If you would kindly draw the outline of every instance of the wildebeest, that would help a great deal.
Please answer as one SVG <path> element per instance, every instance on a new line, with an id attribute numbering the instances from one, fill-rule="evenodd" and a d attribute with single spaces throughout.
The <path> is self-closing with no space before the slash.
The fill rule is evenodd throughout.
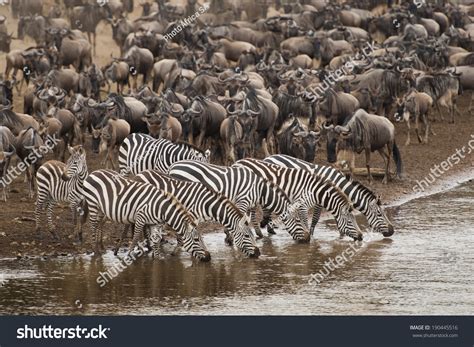
<path id="1" fill-rule="evenodd" d="M 455 72 L 451 73 L 441 72 L 422 76 L 417 79 L 416 89 L 421 92 L 426 92 L 432 99 L 443 121 L 444 118 L 440 107 L 447 107 L 450 117 L 450 122 L 454 124 L 454 115 L 455 113 L 459 114 L 456 103 L 457 96 L 459 92 L 459 75 Z"/>
<path id="2" fill-rule="evenodd" d="M 112 82 L 117 84 L 117 94 L 123 94 L 123 89 L 126 84 L 130 91 L 130 85 L 129 76 L 130 72 L 129 70 L 129 66 L 126 62 L 114 60 L 103 68 L 103 73 L 106 79 Z M 110 91 L 110 83 L 109 85 L 109 93 Z"/>
<path id="3" fill-rule="evenodd" d="M 108 6 L 100 6 L 99 2 L 96 2 L 92 4 L 87 3 L 81 6 L 77 6 L 72 9 L 70 16 L 71 28 L 74 29 L 78 29 L 84 32 L 86 32 L 89 40 L 92 44 L 93 50 L 93 54 L 96 55 L 96 28 L 99 22 L 103 19 L 112 17 Z"/>
<path id="4" fill-rule="evenodd" d="M 390 177 L 390 162 L 392 154 L 396 164 L 398 177 L 400 177 L 402 172 L 402 162 L 399 150 L 395 142 L 395 127 L 387 118 L 376 115 L 368 114 L 364 109 L 358 109 L 344 126 L 336 126 L 330 125 L 328 130 L 333 129 L 338 139 L 336 148 L 339 165 L 344 166 L 348 164 L 352 173 L 355 166 L 355 153 L 365 153 L 367 171 L 369 183 L 373 180 L 370 171 L 370 154 L 374 151 L 378 151 L 385 161 L 385 175 L 382 182 L 386 184 Z"/>
<path id="5" fill-rule="evenodd" d="M 183 132 L 186 139 L 186 136 L 190 137 L 189 142 L 199 147 L 205 146 L 203 142 L 205 138 L 212 140 L 219 140 L 220 130 L 220 126 L 226 115 L 226 111 L 224 107 L 218 103 L 203 97 L 196 97 L 188 110 L 184 111 L 191 117 L 190 121 L 184 125 L 182 121 Z"/>
<path id="6" fill-rule="evenodd" d="M 320 138 L 320 131 L 310 131 L 302 125 L 297 117 L 289 119 L 283 126 L 276 136 L 276 140 L 278 145 L 278 153 L 290 155 L 297 158 L 303 159 L 309 162 L 313 162 L 315 157 Z"/>
<path id="7" fill-rule="evenodd" d="M 7 174 L 11 158 L 15 153 L 15 139 L 9 128 L 4 126 L 0 126 L 0 186 L 2 189 L 2 198 L 6 203 L 7 195 L 7 190 L 6 183 L 4 180 L 6 174 Z"/>
<path id="8" fill-rule="evenodd" d="M 419 142 L 428 143 L 428 137 L 430 128 L 429 121 L 429 113 L 433 104 L 433 100 L 428 94 L 414 90 L 413 90 L 403 98 L 402 102 L 397 102 L 397 111 L 395 114 L 395 120 L 400 121 L 404 120 L 407 124 L 407 139 L 404 146 L 410 145 L 410 121 L 414 119 L 415 121 L 415 130 Z M 419 133 L 418 125 L 420 120 L 425 124 L 425 135 L 423 140 Z"/>
<path id="9" fill-rule="evenodd" d="M 108 168 L 108 163 L 112 164 L 111 165 L 112 169 L 115 169 L 116 167 L 115 163 L 118 150 L 124 139 L 129 135 L 130 131 L 130 126 L 125 120 L 121 119 L 109 119 L 106 126 L 103 127 L 100 131 L 100 135 L 99 154 L 106 152 L 102 164 L 106 168 Z"/>

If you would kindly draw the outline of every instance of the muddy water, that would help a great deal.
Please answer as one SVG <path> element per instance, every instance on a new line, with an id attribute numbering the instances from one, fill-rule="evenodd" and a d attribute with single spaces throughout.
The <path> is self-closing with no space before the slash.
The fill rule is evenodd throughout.
<path id="1" fill-rule="evenodd" d="M 107 271 L 117 260 L 110 252 L 97 260 L 89 256 L 68 257 L 44 260 L 0 260 L 0 314 L 7 314 L 185 314 L 472 314 L 474 310 L 474 254 L 473 250 L 474 230 L 474 184 L 470 183 L 441 194 L 409 202 L 389 212 L 396 226 L 396 234 L 390 239 L 383 239 L 380 235 L 366 234 L 368 241 L 357 245 L 349 240 L 339 240 L 332 221 L 321 223 L 316 238 L 308 245 L 295 244 L 283 231 L 259 242 L 262 253 L 260 260 L 244 259 L 240 253 L 225 246 L 222 232 L 206 234 L 205 239 L 213 258 L 210 264 L 195 263 L 186 253 L 174 256 L 166 255 L 160 260 L 141 257 L 101 288 L 97 282 L 98 273 Z M 324 264 L 345 253 L 338 268 L 331 272 Z M 325 276 L 317 276 L 319 284 L 310 276 L 319 272 Z M 170 253 L 171 245 L 164 245 L 164 254 Z"/>

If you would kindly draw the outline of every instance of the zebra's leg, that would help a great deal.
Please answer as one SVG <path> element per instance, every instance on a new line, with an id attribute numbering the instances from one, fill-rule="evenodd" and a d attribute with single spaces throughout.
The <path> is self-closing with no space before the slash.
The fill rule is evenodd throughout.
<path id="1" fill-rule="evenodd" d="M 259 223 L 257 223 L 256 216 L 256 210 L 257 209 L 253 208 L 250 213 L 251 213 L 251 222 L 254 228 L 258 239 L 264 238 L 263 237 L 263 235 L 259 225 Z"/>
<path id="2" fill-rule="evenodd" d="M 57 234 L 54 229 L 53 218 L 53 211 L 54 203 L 51 199 L 46 202 L 46 208 L 48 224 L 49 230 L 53 237 L 53 239 L 58 240 L 59 238 Z"/>
<path id="3" fill-rule="evenodd" d="M 92 238 L 94 245 L 93 244 L 94 250 L 94 254 L 99 256 L 100 252 L 98 245 L 99 244 L 98 239 L 99 235 L 98 235 L 100 220 L 101 222 L 101 217 L 99 211 L 94 208 L 96 207 L 93 207 L 89 206 L 89 219 L 91 231 Z"/>
<path id="4" fill-rule="evenodd" d="M 263 209 L 262 214 L 263 212 L 263 216 L 260 226 L 266 226 L 268 235 L 269 234 L 276 234 L 275 230 L 274 229 L 274 224 L 272 223 L 271 216 L 270 212 Z"/>
<path id="5" fill-rule="evenodd" d="M 163 236 L 162 230 L 163 226 L 162 224 L 159 225 L 151 226 L 150 229 L 151 249 L 153 258 L 158 258 L 160 255 L 160 247 Z"/>
<path id="6" fill-rule="evenodd" d="M 128 224 L 126 224 L 123 228 L 118 241 L 116 243 L 114 250 L 114 255 L 117 256 L 119 249 L 123 241 L 123 240 L 127 233 L 130 228 L 130 225 Z"/>
<path id="7" fill-rule="evenodd" d="M 310 230 L 310 235 L 313 236 L 317 224 L 320 218 L 321 213 L 322 209 L 322 206 L 318 205 L 315 205 L 313 212 Z"/>
<path id="8" fill-rule="evenodd" d="M 136 219 L 135 221 L 135 225 L 133 233 L 132 243 L 129 250 L 129 255 L 134 250 L 138 243 L 140 235 L 144 232 L 145 225 L 146 225 L 143 217 L 139 214 Z"/>
<path id="9" fill-rule="evenodd" d="M 41 217 L 44 212 L 45 206 L 45 201 L 47 200 L 47 196 L 45 196 L 43 192 L 38 192 L 38 195 L 36 203 L 35 210 L 34 214 L 36 223 L 35 230 L 38 235 L 40 234 L 41 224 Z"/>

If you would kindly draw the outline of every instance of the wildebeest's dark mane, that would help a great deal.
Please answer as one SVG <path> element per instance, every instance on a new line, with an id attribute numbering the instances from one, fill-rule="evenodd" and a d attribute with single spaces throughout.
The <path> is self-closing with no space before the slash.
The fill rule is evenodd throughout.
<path id="1" fill-rule="evenodd" d="M 22 126 L 23 124 L 20 119 L 16 113 L 9 109 L 3 109 L 5 110 L 0 111 L 0 125 L 9 126 L 11 127 L 16 126 Z"/>

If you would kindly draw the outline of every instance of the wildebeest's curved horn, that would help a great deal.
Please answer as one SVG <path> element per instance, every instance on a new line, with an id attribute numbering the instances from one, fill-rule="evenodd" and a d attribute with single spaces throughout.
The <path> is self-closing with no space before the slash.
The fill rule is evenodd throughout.
<path id="1" fill-rule="evenodd" d="M 292 135 L 299 137 L 306 137 L 308 134 L 308 132 L 304 131 L 300 131 L 295 133 Z"/>
<path id="2" fill-rule="evenodd" d="M 326 130 L 330 130 L 334 129 L 334 125 L 332 124 L 328 121 L 323 124 L 323 128 Z"/>
<path id="3" fill-rule="evenodd" d="M 256 66 L 256 70 L 259 71 L 264 71 L 269 70 L 270 67 L 267 66 L 263 60 L 261 60 Z"/>
<path id="4" fill-rule="evenodd" d="M 183 110 L 182 105 L 180 108 L 180 105 L 175 103 L 173 103 L 171 107 L 170 112 L 174 114 L 181 113 Z"/>
<path id="5" fill-rule="evenodd" d="M 278 73 L 277 76 L 279 80 L 286 81 L 290 79 L 286 77 L 284 77 L 281 75 L 285 72 L 283 71 L 282 71 Z"/>
<path id="6" fill-rule="evenodd" d="M 14 146 L 13 149 L 13 150 L 9 152 L 3 152 L 5 157 L 9 157 L 16 153 L 16 150 Z"/>
<path id="7" fill-rule="evenodd" d="M 37 97 L 42 100 L 47 100 L 49 97 L 50 96 L 47 89 L 44 89 L 38 93 Z"/>
<path id="8" fill-rule="evenodd" d="M 338 125 L 334 128 L 334 129 L 336 133 L 346 133 L 350 132 L 350 129 L 349 128 Z"/>
<path id="9" fill-rule="evenodd" d="M 271 68 L 276 71 L 281 71 L 283 69 L 284 65 L 282 64 L 273 64 L 272 63 Z"/>
<path id="10" fill-rule="evenodd" d="M 221 78 L 222 74 L 219 74 L 218 78 L 219 82 L 224 83 L 228 82 L 236 78 L 235 77 L 234 75 L 233 77 L 233 75 L 227 78 L 223 79 Z"/>
<path id="11" fill-rule="evenodd" d="M 239 110 L 231 111 L 230 111 L 229 107 L 230 109 L 231 104 L 229 104 L 228 106 L 227 104 L 226 110 L 229 115 L 234 115 L 239 113 L 240 112 Z"/>
<path id="12" fill-rule="evenodd" d="M 260 114 L 262 110 L 261 106 L 259 106 L 258 111 L 254 111 L 250 109 L 248 109 L 247 108 L 246 113 L 252 115 L 256 115 Z"/>
<path id="13" fill-rule="evenodd" d="M 195 110 L 191 107 L 189 110 L 191 113 L 196 114 L 202 113 L 204 109 L 203 108 L 201 104 L 199 103 L 198 102 L 199 108 L 199 110 Z"/>
<path id="14" fill-rule="evenodd" d="M 249 75 L 247 73 L 243 72 L 239 75 L 241 75 L 239 78 L 240 81 L 243 82 L 247 82 L 249 79 Z"/>
<path id="15" fill-rule="evenodd" d="M 94 99 L 90 98 L 88 98 L 87 101 L 87 106 L 91 107 L 95 107 L 99 105 L 98 104 Z"/>

